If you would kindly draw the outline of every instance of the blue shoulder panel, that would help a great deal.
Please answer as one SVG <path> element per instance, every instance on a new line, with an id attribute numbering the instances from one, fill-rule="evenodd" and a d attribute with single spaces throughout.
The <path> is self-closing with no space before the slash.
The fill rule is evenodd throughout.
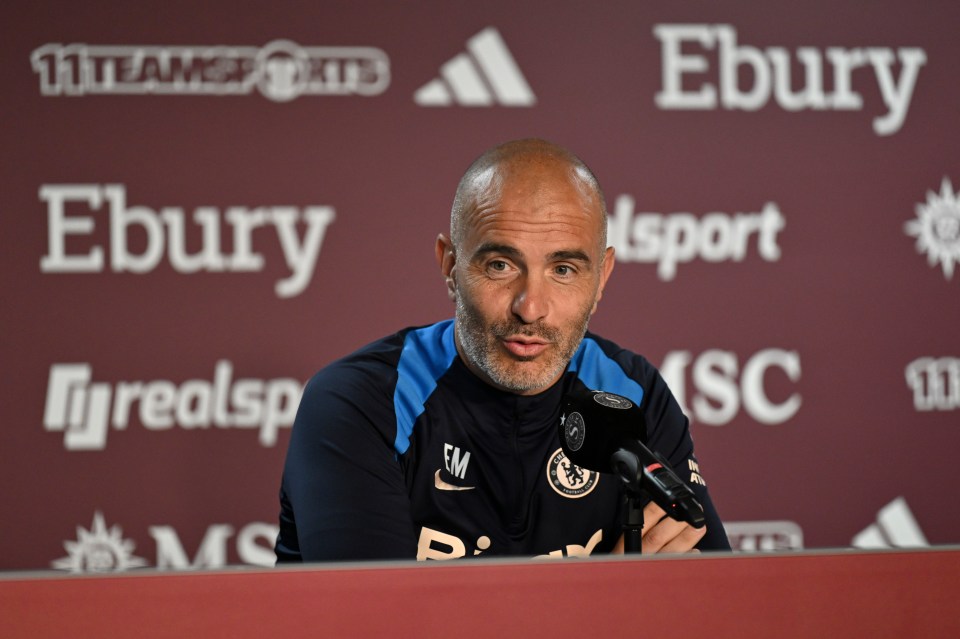
<path id="1" fill-rule="evenodd" d="M 599 390 L 620 395 L 629 398 L 635 405 L 640 406 L 645 391 L 636 381 L 629 377 L 620 365 L 605 353 L 595 341 L 587 337 L 581 343 L 570 363 L 569 370 L 576 373 L 581 381 L 591 390 Z"/>
<path id="2" fill-rule="evenodd" d="M 398 377 L 394 395 L 394 403 L 397 425 L 395 444 L 395 451 L 401 455 L 407 451 L 415 421 L 424 412 L 424 404 L 436 387 L 437 381 L 448 369 L 456 356 L 453 320 L 447 320 L 433 325 L 409 332 L 405 337 L 404 343 L 397 367 Z"/>

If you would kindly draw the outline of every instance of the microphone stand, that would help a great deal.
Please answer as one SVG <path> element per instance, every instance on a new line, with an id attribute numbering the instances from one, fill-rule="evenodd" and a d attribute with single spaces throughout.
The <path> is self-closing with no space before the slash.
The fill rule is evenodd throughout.
<path id="1" fill-rule="evenodd" d="M 623 534 L 624 536 L 624 554 L 641 554 L 641 534 L 644 523 L 643 510 L 641 504 L 641 499 L 639 494 L 628 488 L 624 494 Z"/>
<path id="2" fill-rule="evenodd" d="M 624 484 L 623 509 L 623 516 L 624 554 L 641 554 L 641 534 L 644 523 L 642 502 L 643 496 L 640 489 L 642 477 L 642 472 L 638 456 L 620 447 L 611 457 L 611 463 L 614 474 L 618 475 Z"/>

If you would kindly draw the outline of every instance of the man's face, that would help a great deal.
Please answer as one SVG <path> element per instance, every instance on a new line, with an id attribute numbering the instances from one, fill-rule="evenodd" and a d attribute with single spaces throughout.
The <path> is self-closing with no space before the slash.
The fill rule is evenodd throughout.
<path id="1" fill-rule="evenodd" d="M 540 393 L 558 380 L 580 343 L 613 264 L 612 249 L 600 249 L 602 226 L 599 200 L 566 165 L 554 163 L 499 171 L 479 190 L 473 207 L 464 215 L 461 244 L 450 254 L 448 275 L 456 302 L 456 336 L 459 353 L 473 372 L 496 387 L 526 395 Z"/>

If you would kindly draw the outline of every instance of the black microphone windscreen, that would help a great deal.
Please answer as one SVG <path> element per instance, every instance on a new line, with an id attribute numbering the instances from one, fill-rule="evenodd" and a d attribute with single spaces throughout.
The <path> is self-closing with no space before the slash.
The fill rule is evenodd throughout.
<path id="1" fill-rule="evenodd" d="M 611 473 L 611 457 L 625 441 L 646 441 L 645 423 L 642 411 L 628 398 L 615 394 L 585 389 L 574 389 L 567 393 L 564 398 L 559 427 L 559 438 L 565 455 L 579 467 L 606 473 Z"/>

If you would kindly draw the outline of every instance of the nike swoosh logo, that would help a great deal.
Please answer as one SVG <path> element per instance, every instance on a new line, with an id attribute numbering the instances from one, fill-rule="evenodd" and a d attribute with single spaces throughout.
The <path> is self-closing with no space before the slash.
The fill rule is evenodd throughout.
<path id="1" fill-rule="evenodd" d="M 452 485 L 444 481 L 440 478 L 440 469 L 438 469 L 435 474 L 435 487 L 440 490 L 451 491 L 456 491 L 471 490 L 475 488 L 474 486 L 464 487 Z"/>

